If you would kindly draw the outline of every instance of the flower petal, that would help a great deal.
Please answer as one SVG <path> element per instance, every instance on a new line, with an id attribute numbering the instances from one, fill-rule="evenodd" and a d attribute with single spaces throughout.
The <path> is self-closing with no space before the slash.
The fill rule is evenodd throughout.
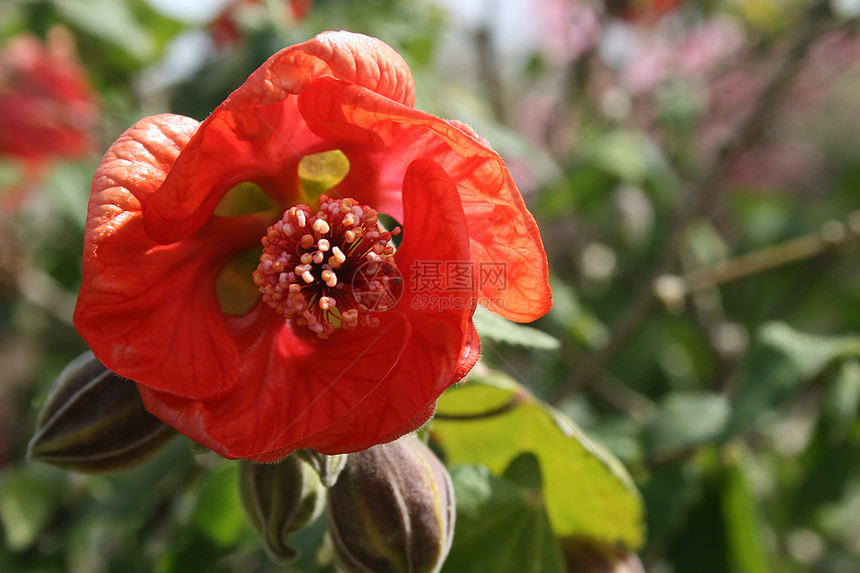
<path id="1" fill-rule="evenodd" d="M 147 231 L 160 242 L 169 243 L 192 233 L 203 225 L 225 192 L 240 181 L 251 181 L 259 185 L 283 206 L 295 203 L 300 198 L 296 166 L 303 156 L 333 149 L 308 130 L 296 108 L 295 95 L 304 91 L 308 84 L 321 77 L 331 77 L 357 85 L 408 106 L 414 105 L 414 89 L 411 74 L 403 59 L 391 48 L 377 39 L 347 32 L 322 33 L 312 40 L 282 50 L 271 57 L 208 117 L 179 158 L 158 194 L 145 206 Z"/>
<path id="2" fill-rule="evenodd" d="M 381 316 L 380 325 L 374 329 L 360 328 L 354 331 L 337 330 L 326 342 L 303 328 L 293 331 L 292 325 L 262 303 L 249 315 L 232 321 L 231 329 L 240 347 L 241 365 L 240 382 L 230 395 L 212 401 L 195 401 L 165 394 L 142 385 L 138 385 L 148 410 L 184 434 L 228 458 L 251 458 L 257 461 L 273 461 L 315 442 L 315 435 L 323 434 L 380 385 L 396 365 L 410 337 L 411 328 L 403 313 L 391 312 Z"/>
<path id="3" fill-rule="evenodd" d="M 547 313 L 552 304 L 546 256 L 537 226 L 501 158 L 482 141 L 461 126 L 399 104 L 360 87 L 330 78 L 322 78 L 312 83 L 299 97 L 299 109 L 311 129 L 347 155 L 354 170 L 337 188 L 338 193 L 356 198 L 398 218 L 399 204 L 399 181 L 411 161 L 417 158 L 431 159 L 442 165 L 456 183 L 469 226 L 472 261 L 502 264 L 506 269 L 506 285 L 484 284 L 481 295 L 489 300 L 504 299 L 504 307 L 492 309 L 504 317 L 523 322 L 533 320 Z"/>
<path id="4" fill-rule="evenodd" d="M 268 222 L 257 216 L 213 219 L 206 228 L 190 239 L 169 245 L 159 245 L 146 234 L 140 204 L 154 194 L 176 156 L 192 135 L 198 122 L 181 116 L 161 115 L 143 119 L 121 136 L 107 152 L 94 177 L 85 236 L 82 289 L 75 310 L 75 325 L 98 358 L 112 371 L 134 380 L 141 380 L 162 391 L 209 399 L 229 390 L 236 382 L 239 367 L 238 354 L 228 332 L 215 295 L 214 282 L 219 270 L 233 255 L 256 245 Z"/>

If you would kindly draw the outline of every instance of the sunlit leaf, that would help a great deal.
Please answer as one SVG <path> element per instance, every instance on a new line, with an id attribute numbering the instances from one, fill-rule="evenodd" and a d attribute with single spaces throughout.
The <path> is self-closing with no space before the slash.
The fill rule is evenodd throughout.
<path id="1" fill-rule="evenodd" d="M 573 423 L 533 397 L 526 389 L 503 375 L 497 374 L 473 379 L 468 383 L 449 389 L 438 402 L 438 413 L 433 423 L 431 437 L 442 449 L 449 464 L 468 463 L 485 465 L 493 475 L 500 476 L 514 459 L 525 452 L 531 452 L 538 460 L 543 478 L 543 493 L 550 522 L 556 535 L 562 537 L 581 535 L 613 544 L 618 543 L 632 549 L 638 548 L 643 538 L 642 505 L 638 494 L 623 466 L 612 456 L 586 437 Z"/>
<path id="2" fill-rule="evenodd" d="M 743 457 L 733 460 L 726 469 L 721 496 L 730 560 L 733 565 L 732 571 L 740 573 L 766 573 L 771 570 L 768 560 L 756 502 L 752 495 L 750 483 L 743 466 Z M 742 457 L 745 452 L 733 452 Z"/>

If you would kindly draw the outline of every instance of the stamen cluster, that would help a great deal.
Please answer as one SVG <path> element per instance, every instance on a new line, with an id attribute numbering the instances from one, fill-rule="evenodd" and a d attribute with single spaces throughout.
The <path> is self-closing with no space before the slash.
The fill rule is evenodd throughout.
<path id="1" fill-rule="evenodd" d="M 263 252 L 253 278 L 261 293 L 263 300 L 283 316 L 305 326 L 322 338 L 328 338 L 336 328 L 354 329 L 359 325 L 376 326 L 380 321 L 370 315 L 389 291 L 387 280 L 397 274 L 393 261 L 394 247 L 390 244 L 392 236 L 400 233 L 399 226 L 389 233 L 380 227 L 378 214 L 375 210 L 352 199 L 333 199 L 321 194 L 316 214 L 308 205 L 296 205 L 286 211 L 282 219 L 270 227 L 262 240 Z"/>

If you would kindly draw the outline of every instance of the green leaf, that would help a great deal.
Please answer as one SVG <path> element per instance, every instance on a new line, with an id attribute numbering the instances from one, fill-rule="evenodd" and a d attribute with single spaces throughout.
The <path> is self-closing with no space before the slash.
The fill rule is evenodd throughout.
<path id="1" fill-rule="evenodd" d="M 643 537 L 643 510 L 640 498 L 626 470 L 613 456 L 588 439 L 573 423 L 530 395 L 525 388 L 501 374 L 472 379 L 468 383 L 449 389 L 439 401 L 437 415 L 433 422 L 431 437 L 442 449 L 449 463 L 484 464 L 495 476 L 501 476 L 515 458 L 529 451 L 538 459 L 543 480 L 543 496 L 554 532 L 559 537 L 582 536 L 635 549 L 641 545 Z"/>
<path id="2" fill-rule="evenodd" d="M 142 62 L 155 56 L 156 46 L 144 27 L 140 25 L 126 3 L 109 0 L 55 0 L 54 4 L 65 19 L 76 27 L 93 36 L 120 48 Z"/>
<path id="3" fill-rule="evenodd" d="M 717 229 L 706 219 L 699 219 L 692 222 L 687 232 L 687 240 L 685 246 L 685 252 L 689 264 L 697 266 L 711 265 L 725 260 L 729 253 L 729 248 Z"/>
<path id="4" fill-rule="evenodd" d="M 721 494 L 721 498 L 730 558 L 733 565 L 732 570 L 738 573 L 767 573 L 770 568 L 761 528 L 761 521 L 743 465 L 743 457 L 732 462 L 726 469 Z M 739 451 L 737 455 L 744 455 L 744 451 Z"/>
<path id="5" fill-rule="evenodd" d="M 548 315 L 548 319 L 564 329 L 566 333 L 579 343 L 588 348 L 597 348 L 603 345 L 608 337 L 608 329 L 596 316 L 592 314 L 581 304 L 574 288 L 553 275 L 550 280 L 553 294 L 553 307 Z"/>
<path id="6" fill-rule="evenodd" d="M 221 546 L 226 547 L 236 543 L 243 531 L 248 527 L 239 497 L 238 486 L 238 464 L 231 463 L 225 465 L 210 475 L 202 486 L 197 503 L 190 521 L 193 527 L 210 539 Z"/>
<path id="7" fill-rule="evenodd" d="M 551 528 L 539 492 L 518 487 L 513 482 L 491 475 L 485 467 L 462 465 L 450 469 L 457 502 L 457 516 L 455 533 L 451 551 L 442 569 L 443 573 L 470 573 L 476 571 L 491 571 L 495 573 L 561 573 L 565 571 L 560 548 Z"/>
<path id="8" fill-rule="evenodd" d="M 650 471 L 646 481 L 641 487 L 645 505 L 648 509 L 647 518 L 649 544 L 663 542 L 683 526 L 692 507 L 701 500 L 702 492 L 701 475 L 695 463 L 684 463 L 682 464 L 663 464 Z"/>
<path id="9" fill-rule="evenodd" d="M 525 489 L 540 494 L 543 487 L 543 479 L 540 468 L 539 462 L 534 454 L 527 452 L 518 456 L 513 460 L 505 471 L 503 477 Z"/>
<path id="10" fill-rule="evenodd" d="M 60 499 L 63 478 L 61 473 L 41 466 L 28 465 L 8 469 L 0 475 L 0 521 L 5 532 L 7 546 L 14 551 L 19 551 L 31 546 L 51 518 Z"/>
<path id="11" fill-rule="evenodd" d="M 821 371 L 824 367 L 837 358 L 848 356 L 860 356 L 860 336 L 819 336 L 807 334 L 793 329 L 785 323 L 773 322 L 762 326 L 759 332 L 761 343 L 782 353 L 802 378 L 809 378 Z"/>
<path id="12" fill-rule="evenodd" d="M 602 167 L 592 162 L 579 162 L 569 168 L 562 178 L 557 178 L 546 187 L 537 199 L 537 209 L 543 219 L 556 219 L 570 216 L 571 212 L 590 215 L 594 217 L 606 214 L 610 205 L 609 196 L 611 191 L 618 183 L 617 177 Z"/>
<path id="13" fill-rule="evenodd" d="M 835 429 L 842 433 L 846 432 L 857 418 L 858 410 L 860 403 L 860 361 L 852 359 L 841 363 L 823 403 L 823 412 L 831 418 Z"/>
<path id="14" fill-rule="evenodd" d="M 559 340 L 537 329 L 512 322 L 502 317 L 492 313 L 483 307 L 479 306 L 474 315 L 475 326 L 481 338 L 487 338 L 495 341 L 538 349 L 553 350 L 560 348 L 561 344 Z"/>
<path id="15" fill-rule="evenodd" d="M 860 356 L 860 336 L 818 336 L 800 332 L 779 321 L 763 324 L 759 330 L 756 344 L 751 353 L 747 369 L 747 380 L 735 394 L 733 415 L 731 427 L 733 431 L 738 431 L 755 423 L 760 416 L 772 409 L 791 394 L 796 388 L 822 371 L 830 364 L 838 359 Z"/>
<path id="16" fill-rule="evenodd" d="M 594 160 L 608 171 L 615 174 L 622 180 L 632 182 L 640 182 L 664 168 L 663 162 L 660 153 L 651 140 L 641 133 L 620 129 L 602 134 L 593 141 L 593 146 L 589 151 L 593 154 Z"/>
<path id="17" fill-rule="evenodd" d="M 685 449 L 718 437 L 723 431 L 729 420 L 731 412 L 728 400 L 725 396 L 700 392 L 672 393 L 661 402 L 652 420 L 644 429 L 644 436 L 652 451 L 659 453 Z"/>
<path id="18" fill-rule="evenodd" d="M 799 459 L 803 461 L 804 473 L 789 493 L 785 494 L 786 504 L 790 509 L 793 522 L 803 522 L 808 520 L 824 507 L 843 504 L 851 508 L 851 503 L 846 501 L 850 496 L 851 489 L 856 486 L 858 473 L 860 469 L 860 420 L 855 418 L 852 425 L 834 433 L 832 423 L 822 418 L 806 450 Z"/>

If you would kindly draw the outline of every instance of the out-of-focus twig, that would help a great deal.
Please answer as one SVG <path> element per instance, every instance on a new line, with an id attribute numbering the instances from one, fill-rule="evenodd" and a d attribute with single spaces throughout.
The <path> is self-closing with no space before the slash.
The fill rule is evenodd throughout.
<path id="1" fill-rule="evenodd" d="M 791 82 L 801 67 L 802 63 L 812 44 L 826 29 L 826 18 L 829 14 L 829 3 L 824 0 L 816 0 L 810 7 L 802 27 L 781 65 L 760 96 L 753 110 L 732 137 L 728 138 L 701 171 L 698 178 L 683 185 L 685 199 L 676 218 L 672 234 L 659 258 L 652 279 L 644 281 L 633 297 L 631 302 L 614 325 L 605 344 L 582 361 L 565 384 L 554 396 L 554 403 L 573 390 L 589 386 L 595 378 L 601 375 L 604 367 L 643 325 L 659 300 L 654 287 L 655 280 L 667 274 L 675 264 L 684 242 L 689 224 L 701 214 L 709 212 L 718 196 L 717 190 L 726 168 L 735 159 L 758 142 Z"/>
<path id="2" fill-rule="evenodd" d="M 736 280 L 774 268 L 814 257 L 846 245 L 857 239 L 860 228 L 860 212 L 851 215 L 851 222 L 847 227 L 836 221 L 830 221 L 825 224 L 820 232 L 801 236 L 782 243 L 770 246 L 690 272 L 680 277 L 685 292 L 693 292 Z"/>

